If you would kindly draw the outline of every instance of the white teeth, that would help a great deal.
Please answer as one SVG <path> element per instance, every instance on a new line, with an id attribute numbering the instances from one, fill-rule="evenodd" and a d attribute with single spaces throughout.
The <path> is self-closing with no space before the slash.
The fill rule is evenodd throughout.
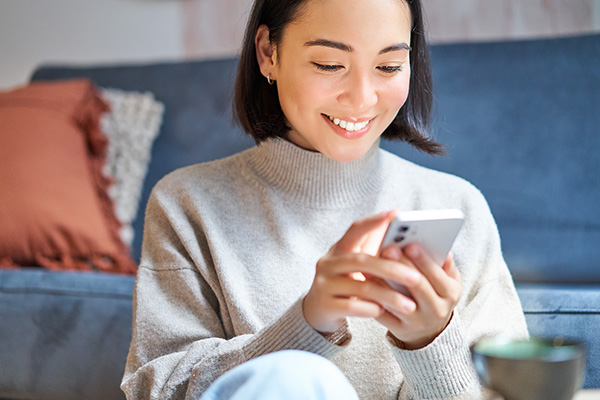
<path id="1" fill-rule="evenodd" d="M 348 131 L 358 131 L 364 128 L 368 125 L 369 121 L 365 121 L 360 123 L 356 123 L 350 122 L 329 116 L 327 117 L 335 124 Z"/>

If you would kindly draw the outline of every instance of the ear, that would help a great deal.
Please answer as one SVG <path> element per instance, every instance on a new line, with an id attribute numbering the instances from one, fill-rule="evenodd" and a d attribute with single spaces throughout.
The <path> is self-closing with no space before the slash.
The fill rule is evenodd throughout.
<path id="1" fill-rule="evenodd" d="M 276 54 L 270 41 L 269 30 L 265 24 L 259 26 L 255 38 L 256 55 L 261 72 L 266 78 L 270 73 L 272 80 L 276 79 L 275 73 L 276 58 Z"/>

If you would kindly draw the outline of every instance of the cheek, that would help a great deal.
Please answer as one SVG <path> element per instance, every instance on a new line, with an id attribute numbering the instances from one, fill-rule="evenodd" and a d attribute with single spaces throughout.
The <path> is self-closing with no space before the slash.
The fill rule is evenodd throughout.
<path id="1" fill-rule="evenodd" d="M 294 119 L 294 115 L 298 113 L 299 105 L 299 99 L 298 97 L 301 93 L 300 89 L 292 81 L 282 80 L 277 81 L 277 85 L 279 100 L 280 104 L 283 112 L 288 121 Z"/>
<path id="2" fill-rule="evenodd" d="M 400 80 L 389 87 L 386 91 L 386 101 L 390 106 L 394 108 L 399 109 L 403 106 L 407 99 L 409 92 L 409 76 L 408 78 Z"/>
<path id="3" fill-rule="evenodd" d="M 307 79 L 301 76 L 293 77 L 287 77 L 278 83 L 278 90 L 280 102 L 285 115 L 289 120 L 299 116 L 303 118 L 310 118 L 311 115 L 315 114 L 314 111 L 323 100 L 326 91 L 322 83 L 317 79 Z"/>

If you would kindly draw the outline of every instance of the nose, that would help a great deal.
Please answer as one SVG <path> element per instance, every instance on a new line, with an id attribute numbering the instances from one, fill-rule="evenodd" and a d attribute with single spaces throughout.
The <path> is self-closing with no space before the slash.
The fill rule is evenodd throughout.
<path id="1" fill-rule="evenodd" d="M 372 78 L 369 74 L 361 71 L 355 71 L 351 74 L 349 74 L 344 84 L 343 89 L 338 98 L 338 100 L 341 104 L 350 108 L 353 110 L 360 111 L 368 110 L 376 104 L 378 100 L 377 88 L 376 88 Z"/>

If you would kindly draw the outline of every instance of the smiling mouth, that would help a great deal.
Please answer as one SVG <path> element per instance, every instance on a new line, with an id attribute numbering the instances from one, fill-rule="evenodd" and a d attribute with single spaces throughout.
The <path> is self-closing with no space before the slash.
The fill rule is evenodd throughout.
<path id="1" fill-rule="evenodd" d="M 370 123 L 372 119 L 367 120 L 362 122 L 352 122 L 332 117 L 328 115 L 322 114 L 326 117 L 336 125 L 345 130 L 349 132 L 354 132 L 359 131 L 363 129 Z"/>

